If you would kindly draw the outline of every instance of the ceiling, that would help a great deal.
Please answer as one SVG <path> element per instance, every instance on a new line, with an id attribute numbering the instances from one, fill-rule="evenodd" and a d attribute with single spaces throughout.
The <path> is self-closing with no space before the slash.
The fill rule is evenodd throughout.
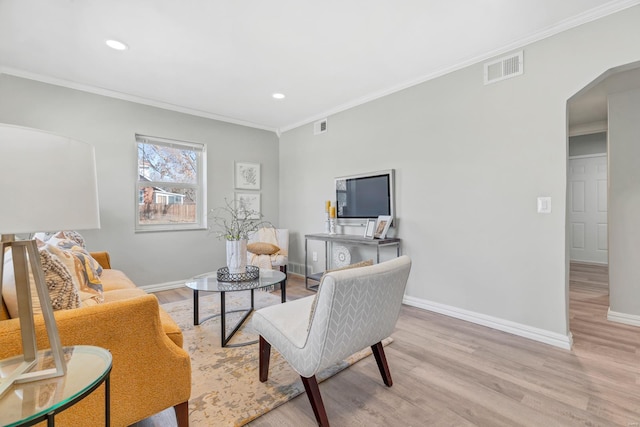
<path id="1" fill-rule="evenodd" d="M 286 130 L 407 87 L 465 66 L 518 48 L 526 44 L 639 3 L 631 0 L 383 0 L 326 0 L 317 2 L 293 0 L 0 0 L 0 72 L 21 76 L 203 116 L 275 131 Z M 105 45 L 105 39 L 118 39 L 130 47 L 125 51 L 115 51 Z M 285 99 L 275 100 L 271 95 L 277 92 L 285 94 Z"/>

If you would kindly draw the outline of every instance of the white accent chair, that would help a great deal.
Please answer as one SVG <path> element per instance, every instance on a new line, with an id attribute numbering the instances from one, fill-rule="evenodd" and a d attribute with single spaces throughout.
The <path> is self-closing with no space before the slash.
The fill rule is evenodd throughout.
<path id="1" fill-rule="evenodd" d="M 272 243 L 281 249 L 276 253 L 271 255 L 257 255 L 247 251 L 247 261 L 249 265 L 255 265 L 264 268 L 271 266 L 268 268 L 279 269 L 287 275 L 288 254 L 289 234 L 289 229 L 262 228 L 249 236 L 248 244 L 258 242 Z"/>
<path id="2" fill-rule="evenodd" d="M 392 386 L 392 381 L 381 341 L 394 332 L 412 262 L 408 256 L 402 256 L 380 264 L 326 273 L 322 279 L 316 295 L 261 309 L 253 313 L 252 326 L 259 335 L 260 381 L 267 382 L 271 346 L 273 345 L 301 377 L 319 426 L 330 426 L 316 379 L 316 374 L 326 368 L 367 347 L 371 347 L 384 382 L 388 386 Z"/>

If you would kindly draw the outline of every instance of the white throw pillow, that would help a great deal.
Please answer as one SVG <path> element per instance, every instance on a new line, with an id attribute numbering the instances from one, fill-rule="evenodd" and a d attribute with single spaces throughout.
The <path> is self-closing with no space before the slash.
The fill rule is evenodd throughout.
<path id="1" fill-rule="evenodd" d="M 68 269 L 59 259 L 46 250 L 46 245 L 42 242 L 38 240 L 40 260 L 44 274 L 45 282 L 47 286 L 53 310 L 69 309 L 76 308 L 81 306 L 79 290 L 75 285 Z M 12 252 L 10 248 L 5 254 L 5 260 L 3 268 L 3 277 L 2 296 L 11 317 L 16 319 L 19 315 L 18 310 L 17 295 Z M 42 310 L 30 264 L 28 270 L 32 306 L 34 314 L 41 314 Z"/>

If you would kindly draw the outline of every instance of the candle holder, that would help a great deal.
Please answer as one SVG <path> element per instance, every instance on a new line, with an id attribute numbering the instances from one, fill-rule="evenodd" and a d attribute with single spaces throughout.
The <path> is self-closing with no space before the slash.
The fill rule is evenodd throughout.
<path id="1" fill-rule="evenodd" d="M 329 221 L 329 234 L 334 235 L 336 234 L 336 220 L 335 218 L 331 218 Z"/>
<path id="2" fill-rule="evenodd" d="M 330 233 L 330 223 L 329 212 L 326 212 L 325 217 L 325 221 L 324 232 L 326 233 Z"/>

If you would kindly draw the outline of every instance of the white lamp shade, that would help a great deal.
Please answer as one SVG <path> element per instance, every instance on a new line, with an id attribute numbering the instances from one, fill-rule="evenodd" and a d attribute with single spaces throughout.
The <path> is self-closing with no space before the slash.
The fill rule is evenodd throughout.
<path id="1" fill-rule="evenodd" d="M 0 234 L 14 234 L 66 230 L 96 229 L 100 227 L 94 147 L 86 143 L 39 130 L 0 123 Z"/>

